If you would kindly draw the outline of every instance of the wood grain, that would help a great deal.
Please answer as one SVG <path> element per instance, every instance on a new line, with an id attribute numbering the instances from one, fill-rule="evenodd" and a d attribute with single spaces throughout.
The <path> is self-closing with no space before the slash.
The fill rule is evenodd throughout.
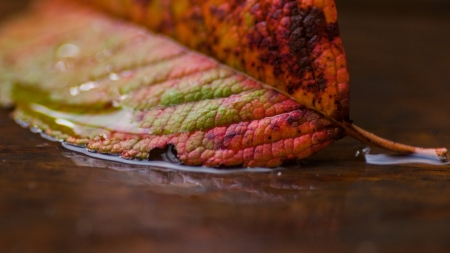
<path id="1" fill-rule="evenodd" d="M 290 169 L 265 173 L 217 175 L 132 166 L 92 159 L 65 149 L 58 143 L 48 141 L 15 124 L 10 118 L 8 110 L 2 109 L 0 113 L 0 252 L 285 252 L 450 252 L 450 166 L 435 167 L 420 165 L 383 166 L 369 165 L 354 155 L 360 143 L 348 138 L 342 139 L 315 156 L 302 162 L 301 166 L 292 165 Z M 449 16 L 429 10 L 415 11 L 380 12 L 357 7 L 339 8 L 341 30 L 349 61 L 351 77 L 351 114 L 356 123 L 385 137 L 415 145 L 450 147 L 450 97 L 450 49 Z"/>

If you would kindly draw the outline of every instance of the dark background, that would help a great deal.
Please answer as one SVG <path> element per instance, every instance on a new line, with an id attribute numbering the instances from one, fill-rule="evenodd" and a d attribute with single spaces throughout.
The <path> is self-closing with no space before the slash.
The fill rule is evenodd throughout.
<path id="1" fill-rule="evenodd" d="M 351 113 L 356 123 L 368 127 L 396 125 L 403 127 L 439 127 L 448 128 L 443 119 L 448 113 L 450 93 L 450 76 L 447 69 L 450 65 L 450 15 L 450 2 L 437 0 L 427 1 L 369 1 L 337 0 L 341 34 L 347 54 L 350 71 L 351 103 Z"/>
<path id="2" fill-rule="evenodd" d="M 0 252 L 257 252 L 328 252 L 363 253 L 392 252 L 450 252 L 450 166 L 405 165 L 393 166 L 381 166 L 369 165 L 353 155 L 360 143 L 350 138 L 344 138 L 302 163 L 303 167 L 267 173 L 254 173 L 219 175 L 166 170 L 128 166 L 89 158 L 61 148 L 60 144 L 48 141 L 15 124 L 8 116 L 9 111 L 0 109 Z M 341 34 L 347 54 L 351 79 L 351 115 L 355 123 L 390 139 L 422 146 L 450 146 L 450 2 L 442 0 L 379 1 L 337 0 Z M 23 7 L 25 1 L 0 1 L 0 16 L 10 15 L 16 9 Z"/>

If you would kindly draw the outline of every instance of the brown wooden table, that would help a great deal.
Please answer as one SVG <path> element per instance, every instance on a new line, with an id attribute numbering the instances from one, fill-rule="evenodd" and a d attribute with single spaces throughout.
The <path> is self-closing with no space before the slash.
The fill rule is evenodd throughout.
<path id="1" fill-rule="evenodd" d="M 93 159 L 62 148 L 59 143 L 50 142 L 20 127 L 11 120 L 7 110 L 1 109 L 0 115 L 0 252 L 350 252 L 363 253 L 386 252 L 450 252 L 450 166 L 437 167 L 422 165 L 378 166 L 366 164 L 362 158 L 354 158 L 359 142 L 347 138 L 339 141 L 320 153 L 302 162 L 301 167 L 268 173 L 245 173 L 218 175 L 133 166 Z M 379 4 L 348 0 L 337 1 L 340 14 L 341 31 L 348 55 L 351 77 L 351 115 L 356 123 L 383 136 L 411 144 L 426 146 L 450 146 L 450 6 L 444 1 L 413 1 L 409 4 L 398 4 L 394 1 L 383 1 Z M 3 16 L 12 5 L 21 6 L 20 1 L 0 1 Z"/>

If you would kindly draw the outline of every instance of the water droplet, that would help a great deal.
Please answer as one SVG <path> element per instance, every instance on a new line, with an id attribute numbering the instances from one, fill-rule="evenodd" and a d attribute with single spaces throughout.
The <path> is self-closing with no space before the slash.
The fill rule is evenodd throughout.
<path id="1" fill-rule="evenodd" d="M 120 99 L 115 99 L 113 100 L 112 101 L 112 106 L 116 108 L 120 108 L 121 106 Z"/>
<path id="2" fill-rule="evenodd" d="M 70 94 L 73 96 L 75 96 L 79 94 L 79 88 L 77 87 L 71 87 L 70 90 Z"/>
<path id="3" fill-rule="evenodd" d="M 96 153 L 98 152 L 94 149 L 86 148 L 87 152 L 92 153 Z M 68 145 L 70 145 L 69 143 Z M 63 146 L 64 146 L 64 145 L 63 144 Z"/>
<path id="4" fill-rule="evenodd" d="M 55 65 L 55 70 L 62 71 L 66 71 L 67 69 L 66 64 L 62 61 L 58 61 Z"/>
<path id="5" fill-rule="evenodd" d="M 57 57 L 66 58 L 70 57 L 74 57 L 78 56 L 80 52 L 79 48 L 75 44 L 67 43 L 62 45 L 57 49 L 56 53 Z"/>
<path id="6" fill-rule="evenodd" d="M 41 134 L 41 138 L 42 136 L 45 140 L 46 139 L 50 141 L 61 141 L 61 140 L 55 137 L 49 135 L 44 132 L 41 132 L 40 136 Z"/>
<path id="7" fill-rule="evenodd" d="M 78 148 L 86 148 L 86 144 L 81 144 L 69 143 L 65 141 L 61 141 L 61 143 L 64 145 L 62 146 L 67 145 L 68 145 Z"/>
<path id="8" fill-rule="evenodd" d="M 79 86 L 71 87 L 70 90 L 70 94 L 73 96 L 79 95 L 81 91 L 88 91 L 90 90 L 98 87 L 98 83 L 93 81 L 89 81 L 89 82 L 84 83 Z"/>
<path id="9" fill-rule="evenodd" d="M 118 74 L 114 73 L 110 73 L 109 78 L 110 80 L 115 81 L 119 80 L 120 78 L 120 76 Z"/>
<path id="10" fill-rule="evenodd" d="M 79 89 L 82 91 L 87 91 L 95 88 L 98 87 L 98 83 L 97 82 L 89 81 L 91 82 L 87 82 L 80 85 Z"/>
<path id="11" fill-rule="evenodd" d="M 29 122 L 19 119 L 15 119 L 15 121 L 16 123 L 24 128 L 28 128 L 29 126 Z"/>
<path id="12" fill-rule="evenodd" d="M 29 128 L 31 132 L 36 133 L 41 133 L 42 131 L 39 127 L 35 126 L 33 126 Z"/>
<path id="13" fill-rule="evenodd" d="M 365 148 L 360 148 L 356 151 L 355 156 L 355 157 L 359 157 L 362 156 L 362 157 L 367 154 L 369 154 L 371 150 L 370 147 L 363 147 Z"/>

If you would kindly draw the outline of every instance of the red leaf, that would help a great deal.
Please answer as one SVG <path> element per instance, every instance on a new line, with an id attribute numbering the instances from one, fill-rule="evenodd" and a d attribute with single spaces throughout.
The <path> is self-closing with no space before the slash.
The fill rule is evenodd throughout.
<path id="1" fill-rule="evenodd" d="M 178 158 L 185 164 L 215 166 L 260 166 L 275 167 L 287 160 L 300 159 L 315 153 L 333 141 L 343 136 L 343 131 L 328 119 L 282 94 L 240 73 L 199 54 L 191 52 L 166 38 L 153 34 L 133 25 L 112 19 L 94 11 L 76 5 L 68 7 L 57 2 L 52 2 L 51 8 L 45 5 L 37 7 L 33 14 L 8 25 L 2 32 L 1 42 L 8 47 L 8 51 L 2 51 L 5 70 L 10 71 L 13 85 L 12 96 L 17 107 L 14 113 L 15 118 L 43 130 L 48 135 L 78 145 L 86 144 L 88 149 L 102 153 L 119 154 L 125 158 L 148 159 L 151 150 L 171 145 L 177 150 Z M 35 35 L 31 41 L 22 41 L 23 26 L 28 28 L 27 33 Z"/>
<path id="2" fill-rule="evenodd" d="M 348 77 L 344 53 L 337 26 L 336 8 L 333 1 L 294 1 L 286 3 L 276 0 L 268 0 L 237 2 L 229 1 L 163 1 L 99 0 L 91 1 L 115 13 L 132 19 L 160 32 L 165 33 L 194 49 L 203 52 L 233 68 L 223 66 L 215 60 L 189 50 L 162 36 L 156 35 L 132 24 L 117 20 L 71 2 L 63 3 L 58 0 L 48 0 L 42 2 L 28 13 L 4 26 L 0 32 L 0 103 L 16 105 L 15 118 L 44 131 L 47 135 L 103 153 L 118 154 L 127 159 L 148 159 L 151 150 L 172 145 L 176 148 L 180 160 L 185 164 L 215 166 L 262 166 L 275 167 L 287 160 L 305 158 L 346 134 L 368 143 L 402 153 L 415 152 L 420 149 L 384 140 L 353 125 L 348 118 Z M 436 149 L 436 153 L 445 157 L 446 149 Z"/>

